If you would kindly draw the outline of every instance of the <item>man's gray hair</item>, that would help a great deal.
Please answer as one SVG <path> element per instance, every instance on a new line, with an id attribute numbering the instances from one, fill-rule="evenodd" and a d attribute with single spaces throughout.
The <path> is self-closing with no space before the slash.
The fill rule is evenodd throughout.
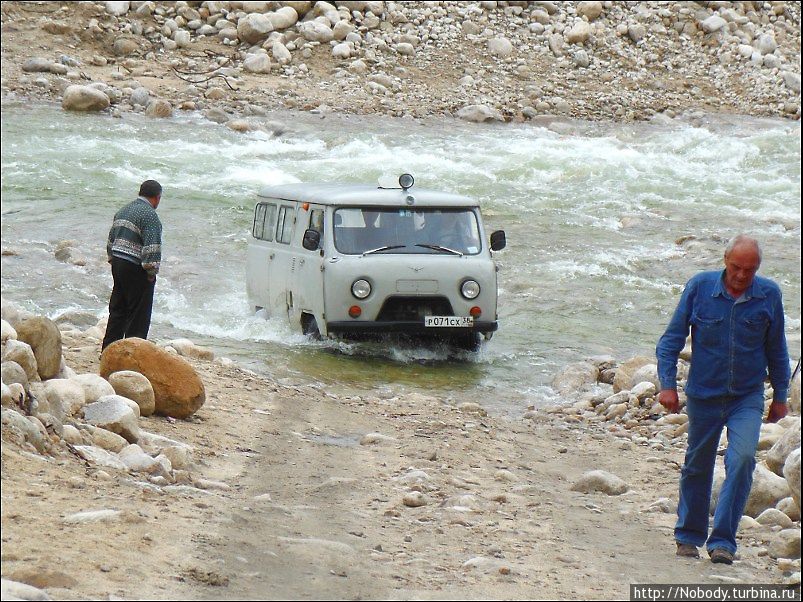
<path id="1" fill-rule="evenodd" d="M 754 246 L 757 252 L 760 264 L 762 260 L 762 249 L 757 239 L 744 234 L 739 234 L 731 239 L 728 243 L 725 250 L 725 256 L 728 256 L 735 247 L 742 245 L 750 245 Z"/>

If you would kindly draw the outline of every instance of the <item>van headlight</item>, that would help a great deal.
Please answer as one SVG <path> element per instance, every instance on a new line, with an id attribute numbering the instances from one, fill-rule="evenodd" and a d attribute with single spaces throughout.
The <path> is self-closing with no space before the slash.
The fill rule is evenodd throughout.
<path id="1" fill-rule="evenodd" d="M 469 299 L 475 299 L 480 293 L 480 285 L 476 281 L 472 280 L 467 280 L 462 283 L 461 288 L 461 293 L 464 298 Z"/>
<path id="2" fill-rule="evenodd" d="M 361 300 L 366 298 L 370 295 L 371 291 L 371 285 L 367 280 L 363 279 L 357 279 L 352 285 L 351 289 L 353 296 Z"/>

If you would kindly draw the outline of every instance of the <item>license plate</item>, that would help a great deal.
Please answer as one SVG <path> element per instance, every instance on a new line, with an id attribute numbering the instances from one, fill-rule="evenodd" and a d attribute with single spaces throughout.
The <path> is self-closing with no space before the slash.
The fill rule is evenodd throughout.
<path id="1" fill-rule="evenodd" d="M 473 327 L 473 317 L 469 316 L 463 316 L 459 317 L 451 316 L 426 316 L 424 322 L 425 327 L 431 327 L 435 328 L 440 327 Z"/>

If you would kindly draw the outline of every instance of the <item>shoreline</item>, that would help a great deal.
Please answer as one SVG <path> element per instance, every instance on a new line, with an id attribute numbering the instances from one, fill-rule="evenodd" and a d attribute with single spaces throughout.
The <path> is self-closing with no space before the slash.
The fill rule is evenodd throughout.
<path id="1" fill-rule="evenodd" d="M 435 7 L 422 3 L 365 2 L 195 3 L 185 7 L 137 2 L 106 7 L 103 2 L 71 4 L 40 14 L 20 2 L 3 3 L 3 89 L 27 99 L 44 97 L 59 102 L 70 85 L 79 85 L 105 97 L 105 107 L 86 108 L 114 113 L 134 111 L 165 119 L 182 110 L 200 110 L 208 119 L 247 132 L 250 118 L 259 118 L 267 111 L 288 109 L 320 114 L 377 115 L 426 119 L 450 116 L 475 122 L 521 122 L 571 118 L 603 123 L 639 122 L 658 116 L 672 118 L 688 111 L 800 119 L 800 7 L 794 3 L 775 3 L 771 10 L 746 11 L 743 6 L 702 8 L 694 15 L 679 2 L 658 10 L 653 6 L 629 7 L 609 2 L 558 3 L 454 2 Z M 326 27 L 348 31 L 349 57 L 337 55 L 338 40 Z M 262 34 L 251 28 L 251 23 L 276 22 Z M 39 56 L 31 54 L 30 37 L 39 42 Z M 292 18 L 285 23 L 275 15 L 285 10 Z"/>
<path id="2" fill-rule="evenodd" d="M 800 559 L 774 558 L 779 534 L 797 529 L 799 554 L 799 510 L 791 529 L 745 517 L 740 535 L 740 555 L 733 567 L 717 568 L 706 559 L 695 561 L 675 558 L 672 531 L 677 484 L 684 448 L 682 424 L 640 417 L 653 412 L 645 383 L 619 394 L 583 393 L 607 369 L 611 358 L 596 358 L 595 370 L 581 374 L 577 365 L 562 373 L 564 404 L 511 418 L 489 416 L 479 404 L 450 402 L 438 395 L 378 396 L 355 391 L 334 394 L 318 387 L 284 385 L 242 369 L 190 343 L 160 342 L 182 352 L 206 386 L 206 403 L 188 420 L 140 417 L 143 441 L 164 437 L 190 447 L 191 462 L 164 480 L 144 472 L 114 469 L 80 459 L 50 430 L 51 450 L 39 453 L 9 424 L 6 406 L 3 424 L 3 578 L 39 586 L 58 599 L 125 599 L 287 598 L 310 597 L 406 599 L 613 599 L 626 596 L 626 583 L 800 583 Z M 62 325 L 65 364 L 76 373 L 98 373 L 98 332 Z M 584 480 L 589 472 L 602 470 L 627 483 L 624 491 Z M 769 428 L 766 437 L 783 436 Z"/>

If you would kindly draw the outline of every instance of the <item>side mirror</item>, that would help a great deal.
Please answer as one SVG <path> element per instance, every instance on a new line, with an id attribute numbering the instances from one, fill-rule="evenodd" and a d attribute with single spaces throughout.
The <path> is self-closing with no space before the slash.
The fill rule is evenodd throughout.
<path id="1" fill-rule="evenodd" d="M 303 248 L 307 250 L 313 251 L 318 249 L 320 245 L 321 234 L 317 230 L 311 229 L 307 229 L 304 234 L 302 244 Z"/>
<path id="2" fill-rule="evenodd" d="M 506 246 L 506 236 L 504 230 L 498 230 L 493 232 L 490 236 L 490 246 L 491 250 L 496 251 L 503 250 Z"/>

